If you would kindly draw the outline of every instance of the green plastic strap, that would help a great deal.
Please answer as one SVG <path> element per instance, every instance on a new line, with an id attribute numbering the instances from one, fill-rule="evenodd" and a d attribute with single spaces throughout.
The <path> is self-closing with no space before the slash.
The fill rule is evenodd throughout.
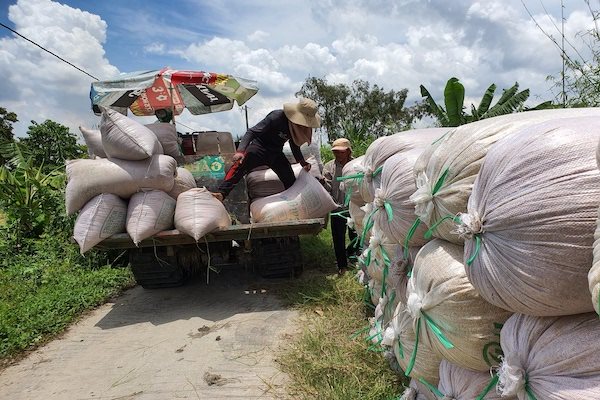
<path id="1" fill-rule="evenodd" d="M 405 376 L 409 376 L 414 366 L 416 359 L 418 347 L 420 331 L 420 326 L 421 318 L 419 317 L 417 321 L 417 325 L 415 333 L 416 338 L 414 347 L 411 356 L 409 363 L 405 371 Z"/>
<path id="2" fill-rule="evenodd" d="M 484 398 L 491 390 L 497 383 L 499 379 L 499 375 L 494 375 L 488 384 L 481 393 L 477 396 L 476 400 L 483 400 Z"/>
<path id="3" fill-rule="evenodd" d="M 386 201 L 385 203 L 384 201 L 384 205 L 388 218 L 388 222 L 391 222 L 393 219 L 393 210 L 391 204 Z"/>
<path id="4" fill-rule="evenodd" d="M 402 359 L 404 359 L 404 357 L 403 346 L 402 346 L 400 338 L 397 339 L 398 347 L 398 351 Z"/>
<path id="5" fill-rule="evenodd" d="M 367 252 L 365 259 L 365 265 L 368 266 L 370 265 L 371 261 L 371 257 L 372 253 L 371 249 L 368 249 Z"/>
<path id="6" fill-rule="evenodd" d="M 385 296 L 387 287 L 386 286 L 386 282 L 389 271 L 389 268 L 387 264 L 384 268 L 383 273 L 382 288 L 381 293 L 381 297 Z"/>
<path id="7" fill-rule="evenodd" d="M 387 252 L 383 246 L 384 245 L 380 245 L 380 248 L 382 255 L 383 260 L 385 265 L 389 267 L 391 266 L 391 260 L 388 253 Z"/>
<path id="8" fill-rule="evenodd" d="M 363 173 L 357 173 L 355 174 L 337 177 L 336 180 L 340 182 L 346 180 L 352 179 L 356 179 L 359 181 L 363 179 L 365 174 Z"/>
<path id="9" fill-rule="evenodd" d="M 349 214 L 349 211 L 347 210 L 343 210 L 338 212 L 332 213 L 329 214 L 332 216 L 337 216 L 345 218 L 347 218 L 347 215 L 345 214 Z"/>
<path id="10" fill-rule="evenodd" d="M 441 223 L 448 219 L 452 219 L 456 223 L 460 222 L 460 217 L 456 216 L 449 215 L 444 217 L 436 222 L 425 232 L 424 237 L 426 239 L 430 239 L 433 235 L 433 233 Z"/>
<path id="11" fill-rule="evenodd" d="M 432 191 L 432 195 L 434 195 L 440 190 L 443 185 L 446 178 L 449 172 L 449 168 L 446 168 L 434 186 L 433 190 Z"/>
<path id="12" fill-rule="evenodd" d="M 450 349 L 454 348 L 454 346 L 449 339 L 446 338 L 441 329 L 425 312 L 421 311 L 421 313 L 425 318 L 427 326 L 429 327 L 438 339 L 446 349 Z"/>
<path id="13" fill-rule="evenodd" d="M 438 389 L 438 388 L 429 383 L 427 380 L 422 377 L 421 377 L 417 379 L 420 382 L 424 385 L 433 393 L 439 398 L 444 398 L 444 394 L 441 393 Z"/>
<path id="14" fill-rule="evenodd" d="M 525 388 L 528 400 L 538 400 L 532 392 L 528 385 L 526 385 L 526 388 Z"/>
<path id="15" fill-rule="evenodd" d="M 378 337 L 378 341 L 377 344 L 379 345 L 383 340 L 382 332 L 382 328 L 381 324 L 379 320 L 376 320 L 375 323 L 376 333 L 366 338 L 367 343 L 376 337 Z"/>
<path id="16" fill-rule="evenodd" d="M 374 224 L 373 218 L 374 214 L 379 210 L 376 207 L 369 215 L 368 217 L 362 233 L 361 236 L 360 246 L 362 247 L 366 238 L 366 234 L 371 230 Z"/>
<path id="17" fill-rule="evenodd" d="M 420 218 L 416 218 L 415 222 L 413 224 L 408 232 L 404 242 L 404 258 L 408 260 L 409 254 L 409 241 L 411 240 L 415 233 L 421 222 Z"/>
<path id="18" fill-rule="evenodd" d="M 351 198 L 352 193 L 351 192 L 350 188 L 346 188 L 346 192 L 344 200 L 344 206 L 347 207 L 349 206 Z"/>
<path id="19" fill-rule="evenodd" d="M 370 328 L 370 326 L 368 324 L 367 326 L 362 328 L 358 330 L 350 336 L 350 339 L 354 339 L 360 335 L 361 334 L 369 330 Z"/>
<path id="20" fill-rule="evenodd" d="M 372 176 L 374 178 L 376 177 L 382 172 L 383 166 L 378 167 L 373 173 Z"/>
<path id="21" fill-rule="evenodd" d="M 389 305 L 393 303 L 396 294 L 393 290 L 385 306 L 383 312 L 385 316 L 386 310 L 387 310 Z"/>
<path id="22" fill-rule="evenodd" d="M 479 235 L 475 235 L 475 250 L 473 254 L 471 256 L 466 262 L 467 266 L 471 266 L 471 265 L 474 261 L 480 250 L 481 242 L 480 236 Z"/>
<path id="23" fill-rule="evenodd" d="M 378 345 L 372 344 L 374 345 L 370 345 L 367 349 L 367 351 L 376 352 L 380 353 L 385 351 L 386 350 L 382 347 Z"/>

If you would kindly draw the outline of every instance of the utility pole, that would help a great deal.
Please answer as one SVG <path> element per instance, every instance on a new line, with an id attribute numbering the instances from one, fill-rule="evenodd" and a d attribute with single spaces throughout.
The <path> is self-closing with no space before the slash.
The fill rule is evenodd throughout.
<path id="1" fill-rule="evenodd" d="M 566 61 L 565 46 L 565 42 L 564 25 L 565 21 L 564 16 L 564 5 L 563 0 L 561 0 L 561 30 L 562 42 L 561 46 L 562 54 L 562 105 L 564 109 L 566 106 L 566 101 L 565 80 L 565 65 Z"/>
<path id="2" fill-rule="evenodd" d="M 244 107 L 243 107 L 245 111 L 245 115 L 246 129 L 247 130 L 249 129 L 248 118 L 248 108 L 246 104 Z"/>

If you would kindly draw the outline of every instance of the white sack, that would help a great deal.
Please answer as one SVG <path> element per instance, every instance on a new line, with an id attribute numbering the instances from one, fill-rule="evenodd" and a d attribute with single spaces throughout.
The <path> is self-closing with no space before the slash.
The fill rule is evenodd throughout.
<path id="1" fill-rule="evenodd" d="M 136 193 L 130 198 L 127 210 L 127 232 L 136 246 L 143 240 L 154 235 L 159 232 L 166 230 L 172 229 L 174 222 L 174 216 L 176 201 L 165 192 L 157 190 Z"/>
<path id="2" fill-rule="evenodd" d="M 319 170 L 319 174 L 321 174 L 323 169 L 323 163 L 321 158 L 319 133 L 313 130 L 313 135 L 312 140 L 310 145 L 305 143 L 299 147 L 302 153 L 305 160 L 308 161 L 309 158 L 313 157 L 316 161 Z M 296 164 L 297 162 L 291 150 L 290 145 L 288 140 L 283 147 L 283 152 L 287 159 L 290 164 Z"/>
<path id="3" fill-rule="evenodd" d="M 176 207 L 174 220 L 176 229 L 192 237 L 198 241 L 207 234 L 213 231 L 221 228 L 225 228 L 231 225 L 231 219 L 223 204 L 218 200 L 205 188 L 193 188 L 179 195 Z"/>
<path id="4" fill-rule="evenodd" d="M 170 123 L 166 123 L 156 122 L 157 123 L 148 124 L 144 125 L 148 128 L 154 133 L 160 143 L 163 150 L 164 154 L 176 158 L 182 155 L 179 143 L 176 127 L 175 125 Z"/>
<path id="5" fill-rule="evenodd" d="M 177 174 L 174 179 L 174 184 L 172 189 L 167 193 L 175 199 L 182 193 L 190 189 L 197 187 L 196 181 L 191 172 L 185 168 L 181 167 L 177 167 L 176 172 Z"/>
<path id="6" fill-rule="evenodd" d="M 512 314 L 490 304 L 483 299 L 468 280 L 463 264 L 463 247 L 439 239 L 435 239 L 423 246 L 417 255 L 407 289 L 407 307 L 413 319 L 415 332 L 419 330 L 420 345 L 425 344 L 429 346 L 442 357 L 462 367 L 474 370 L 486 371 L 499 363 L 498 352 L 498 340 L 499 328 Z M 437 329 L 441 331 L 442 336 L 434 334 Z M 444 343 L 444 340 L 450 341 L 450 345 Z M 422 356 L 417 352 L 417 358 Z"/>
<path id="7" fill-rule="evenodd" d="M 593 255 L 593 264 L 588 274 L 588 280 L 589 290 L 592 296 L 592 303 L 597 314 L 600 314 L 600 209 L 599 209 L 595 233 L 594 232 Z M 596 160 L 599 168 L 600 168 L 600 142 L 596 149 Z"/>
<path id="8" fill-rule="evenodd" d="M 348 226 L 356 231 L 357 235 L 360 235 L 364 229 L 363 222 L 365 215 L 365 213 L 362 207 L 351 201 L 348 206 L 349 216 Z"/>
<path id="9" fill-rule="evenodd" d="M 302 219 L 319 218 L 324 217 L 331 211 L 335 210 L 337 206 L 333 201 L 330 195 L 317 180 L 305 171 L 301 171 L 294 184 L 289 188 L 281 193 L 257 199 L 253 201 L 250 208 L 253 222 L 266 222 L 289 221 Z"/>
<path id="10" fill-rule="evenodd" d="M 480 397 L 492 382 L 493 376 L 489 371 L 483 372 L 469 370 L 458 366 L 451 363 L 446 360 L 442 360 L 440 367 L 440 381 L 438 385 L 439 392 L 444 396 L 443 399 L 464 400 L 473 400 Z M 516 400 L 515 396 L 502 397 L 496 391 L 496 386 L 493 385 L 481 400 Z"/>
<path id="11" fill-rule="evenodd" d="M 391 241 L 384 236 L 382 232 L 374 228 L 371 233 L 371 234 L 368 246 L 364 251 L 362 257 L 365 258 L 364 263 L 367 269 L 369 276 L 383 283 L 384 276 L 390 275 L 393 261 L 396 257 L 401 245 Z"/>
<path id="12" fill-rule="evenodd" d="M 521 112 L 487 119 L 460 126 L 451 131 L 426 150 L 417 161 L 414 168 L 417 190 L 410 198 L 415 204 L 415 212 L 423 223 L 430 227 L 444 217 L 453 216 L 466 211 L 467 203 L 475 179 L 489 148 L 498 140 L 520 129 L 546 121 L 562 118 L 590 116 L 600 116 L 600 108 L 572 108 Z M 459 244 L 463 242 L 461 238 L 452 232 L 455 228 L 451 220 L 444 220 L 434 232 L 434 236 Z M 440 188 L 434 195 L 433 190 L 439 180 Z M 446 176 L 442 179 L 446 170 Z"/>
<path id="13" fill-rule="evenodd" d="M 79 125 L 79 129 L 81 132 L 85 142 L 88 150 L 88 154 L 90 159 L 94 159 L 95 157 L 108 158 L 104 150 L 102 143 L 102 139 L 100 130 L 92 129 L 87 128 Z"/>
<path id="14" fill-rule="evenodd" d="M 405 374 L 415 379 L 423 378 L 432 385 L 437 386 L 439 379 L 439 367 L 442 357 L 427 345 L 429 344 L 419 342 L 417 346 L 418 350 L 418 354 L 414 361 L 414 366 L 409 370 L 412 357 L 411 356 L 415 347 L 416 339 L 415 331 L 413 329 L 413 319 L 403 303 L 399 303 L 394 314 L 391 325 L 395 339 L 392 347 L 398 362 Z"/>
<path id="15" fill-rule="evenodd" d="M 112 193 L 122 198 L 127 199 L 135 193 L 144 189 L 154 189 L 168 191 L 172 190 L 176 168 L 176 162 L 171 156 L 158 155 L 142 161 L 129 161 L 117 159 L 98 159 L 92 160 L 84 159 L 70 160 L 66 162 L 66 173 L 68 182 L 66 188 L 66 212 L 70 215 L 78 211 L 92 198 L 102 193 Z"/>
<path id="16" fill-rule="evenodd" d="M 353 178 L 351 179 L 347 179 L 340 181 L 340 190 L 350 197 L 350 202 L 354 203 L 359 206 L 363 206 L 366 202 L 363 198 L 361 191 L 362 186 L 360 184 L 362 178 Z M 342 173 L 343 177 L 353 176 L 359 174 L 364 174 L 364 167 L 363 165 L 364 155 L 355 158 L 351 160 L 343 166 Z M 368 197 L 366 193 L 364 197 Z"/>
<path id="17" fill-rule="evenodd" d="M 399 400 L 439 400 L 438 398 L 428 387 L 417 380 L 411 378 L 408 389 L 406 388 Z"/>
<path id="18" fill-rule="evenodd" d="M 255 170 L 246 175 L 246 181 L 248 192 L 248 196 L 253 199 L 270 196 L 284 191 L 285 187 L 275 172 L 269 168 L 264 169 Z M 317 161 L 313 156 L 305 160 L 312 165 L 309 174 L 316 178 L 320 178 L 321 175 Z M 304 168 L 299 164 L 292 164 L 291 166 L 295 177 L 297 178 L 300 172 Z"/>
<path id="19" fill-rule="evenodd" d="M 458 231 L 466 238 L 464 260 L 473 262 L 467 269 L 468 276 L 475 287 L 487 301 L 505 309 L 530 315 L 545 316 L 567 315 L 593 311 L 588 289 L 588 272 L 592 265 L 592 247 L 600 196 L 600 179 L 595 160 L 595 148 L 600 137 L 600 117 L 582 117 L 552 121 L 528 127 L 500 141 L 490 149 L 476 181 L 468 205 L 468 214 L 462 214 Z M 482 245 L 476 252 L 478 239 Z"/>
<path id="20" fill-rule="evenodd" d="M 159 154 L 163 154 L 163 149 L 155 134 L 148 128 L 142 124 L 134 120 L 111 109 L 102 108 L 100 127 L 103 148 L 108 157 L 126 160 L 143 160 L 153 155 Z"/>
<path id="21" fill-rule="evenodd" d="M 83 254 L 106 238 L 110 237 L 114 234 L 125 232 L 125 228 L 127 209 L 127 202 L 115 195 L 106 193 L 97 195 L 85 204 L 77 218 L 74 227 L 74 232 L 73 237 L 80 247 L 81 254 Z"/>
<path id="22" fill-rule="evenodd" d="M 559 317 L 535 317 L 515 314 L 506 322 L 501 332 L 501 345 L 505 356 L 500 370 L 498 387 L 503 397 L 514 396 L 520 400 L 529 400 L 528 391 L 538 400 L 600 400 L 600 322 L 597 315 L 592 313 Z"/>

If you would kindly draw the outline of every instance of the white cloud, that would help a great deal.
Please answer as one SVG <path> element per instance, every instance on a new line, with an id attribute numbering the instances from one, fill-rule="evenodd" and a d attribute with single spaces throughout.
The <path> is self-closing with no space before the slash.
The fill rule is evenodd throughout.
<path id="1" fill-rule="evenodd" d="M 5 108 L 16 113 L 20 121 L 13 126 L 16 134 L 23 136 L 32 119 L 39 122 L 51 119 L 68 126 L 74 131 L 79 124 L 91 124 L 94 120 L 87 99 L 92 78 L 86 75 L 19 37 L 13 36 L 0 39 L 0 73 L 7 84 L 10 94 L 5 89 L 0 96 L 0 101 Z M 9 18 L 15 25 L 15 30 L 91 74 L 100 78 L 116 74 L 118 69 L 110 65 L 104 56 L 103 43 L 106 39 L 106 23 L 95 15 L 47 0 L 20 0 L 17 4 L 9 7 Z"/>
<path id="2" fill-rule="evenodd" d="M 268 33 L 261 30 L 257 30 L 248 36 L 248 41 L 252 43 L 260 43 L 262 42 L 270 36 Z"/>

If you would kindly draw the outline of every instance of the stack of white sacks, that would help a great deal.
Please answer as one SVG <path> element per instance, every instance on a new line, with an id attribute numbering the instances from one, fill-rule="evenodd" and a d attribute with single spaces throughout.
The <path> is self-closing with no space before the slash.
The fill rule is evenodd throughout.
<path id="1" fill-rule="evenodd" d="M 74 238 L 78 243 L 82 254 L 113 234 L 127 232 L 135 244 L 160 232 L 174 227 L 198 240 L 210 231 L 232 224 L 229 216 L 221 202 L 217 200 L 205 189 L 197 189 L 195 180 L 189 171 L 184 168 L 178 168 L 175 158 L 180 155 L 176 131 L 174 125 L 159 123 L 145 125 L 109 109 L 103 109 L 100 130 L 92 130 L 81 127 L 91 158 L 68 161 L 66 167 L 67 178 L 66 197 L 66 208 L 69 215 L 79 212 L 74 229 Z"/>
<path id="2" fill-rule="evenodd" d="M 343 173 L 355 177 L 344 182 L 350 192 L 352 224 L 362 226 L 363 254 L 360 259 L 376 310 L 369 339 L 393 351 L 401 368 L 413 381 L 403 394 L 402 399 L 600 399 L 600 321 L 594 310 L 600 311 L 600 227 L 596 232 L 600 199 L 600 109 L 578 109 L 532 111 L 493 118 L 442 131 L 425 146 L 413 145 L 410 150 L 399 148 L 384 160 L 368 166 L 363 164 L 376 149 L 369 148 L 361 166 L 351 165 Z M 420 130 L 402 133 L 410 141 Z M 364 202 L 363 217 L 355 210 Z M 373 176 L 383 164 L 379 179 Z"/>
<path id="3" fill-rule="evenodd" d="M 283 151 L 291 165 L 297 181 L 286 190 L 274 171 L 265 167 L 256 169 L 247 175 L 246 180 L 249 196 L 251 200 L 250 213 L 253 222 L 275 222 L 326 217 L 330 211 L 336 210 L 337 206 L 320 182 L 323 166 L 321 162 L 320 151 L 317 141 L 313 139 L 310 145 L 305 144 L 300 148 L 306 161 L 312 165 L 310 171 L 306 172 L 301 165 L 296 163 L 287 142 L 284 146 Z"/>

